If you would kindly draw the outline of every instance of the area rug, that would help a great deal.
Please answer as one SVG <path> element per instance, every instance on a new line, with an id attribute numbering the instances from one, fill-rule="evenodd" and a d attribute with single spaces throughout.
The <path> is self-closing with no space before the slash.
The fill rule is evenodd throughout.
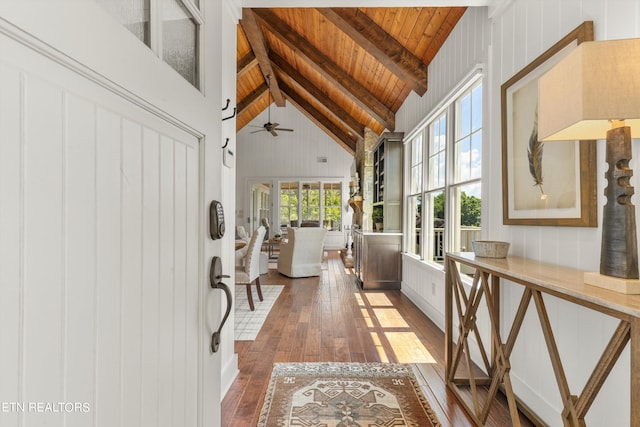
<path id="1" fill-rule="evenodd" d="M 259 302 L 255 286 L 252 286 L 255 310 L 251 311 L 249 307 L 245 286 L 235 286 L 235 340 L 255 340 L 270 311 L 278 297 L 284 288 L 282 285 L 262 285 L 261 288 L 264 300 Z"/>
<path id="2" fill-rule="evenodd" d="M 420 389 L 410 365 L 381 363 L 275 363 L 265 399 L 258 423 L 258 427 L 312 426 L 317 427 L 372 427 L 376 426 L 437 427 L 441 425 Z"/>

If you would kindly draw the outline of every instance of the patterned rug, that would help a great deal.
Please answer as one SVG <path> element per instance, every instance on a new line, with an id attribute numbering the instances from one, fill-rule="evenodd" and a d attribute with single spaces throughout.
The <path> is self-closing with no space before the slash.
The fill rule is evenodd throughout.
<path id="1" fill-rule="evenodd" d="M 262 410 L 257 427 L 287 427 L 291 426 L 338 427 L 372 427 L 377 426 L 392 427 L 437 427 L 441 426 L 419 387 L 410 365 L 381 363 L 275 363 Z"/>
<path id="2" fill-rule="evenodd" d="M 255 310 L 251 311 L 249 307 L 245 286 L 235 286 L 235 334 L 234 339 L 239 341 L 248 340 L 250 341 L 255 340 L 270 311 L 278 297 L 284 288 L 284 285 L 262 285 L 261 287 L 264 300 L 260 302 L 254 285 L 252 287 Z"/>

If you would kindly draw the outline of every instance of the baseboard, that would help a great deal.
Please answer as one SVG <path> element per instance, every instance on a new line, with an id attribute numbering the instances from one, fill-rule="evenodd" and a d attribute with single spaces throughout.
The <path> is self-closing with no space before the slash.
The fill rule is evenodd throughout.
<path id="1" fill-rule="evenodd" d="M 222 368 L 221 377 L 221 401 L 223 400 L 230 388 L 239 373 L 238 364 L 238 356 L 235 352 L 227 364 Z"/>
<path id="2" fill-rule="evenodd" d="M 445 326 L 445 315 L 435 307 L 408 286 L 402 285 L 401 292 L 407 296 L 440 330 L 444 332 Z M 471 347 L 471 358 L 483 370 L 482 356 L 474 336 L 470 336 L 469 341 L 474 344 Z M 457 341 L 458 335 L 458 323 L 455 318 L 453 321 L 453 339 Z"/>
<path id="3" fill-rule="evenodd" d="M 435 307 L 423 298 L 412 289 L 410 287 L 403 284 L 401 288 L 401 292 L 407 296 L 421 311 L 443 331 L 445 323 L 444 313 L 441 312 Z"/>
<path id="4" fill-rule="evenodd" d="M 522 402 L 526 402 L 527 407 L 533 411 L 542 420 L 553 425 L 549 420 L 561 420 L 561 415 L 559 411 L 552 406 L 538 393 L 532 389 L 523 381 L 519 378 L 516 371 L 512 369 L 510 372 L 510 378 L 512 382 L 512 386 L 515 393 Z"/>

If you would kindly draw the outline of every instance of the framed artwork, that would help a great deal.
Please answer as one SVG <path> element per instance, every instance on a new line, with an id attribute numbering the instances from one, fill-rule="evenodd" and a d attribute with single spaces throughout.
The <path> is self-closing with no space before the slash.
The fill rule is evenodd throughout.
<path id="1" fill-rule="evenodd" d="M 537 128 L 538 100 L 538 78 L 548 70 L 582 42 L 593 40 L 593 21 L 586 21 L 538 57 L 501 86 L 502 154 L 503 222 L 510 225 L 571 226 L 597 227 L 596 162 L 596 141 L 574 141 L 542 142 L 538 140 Z"/>

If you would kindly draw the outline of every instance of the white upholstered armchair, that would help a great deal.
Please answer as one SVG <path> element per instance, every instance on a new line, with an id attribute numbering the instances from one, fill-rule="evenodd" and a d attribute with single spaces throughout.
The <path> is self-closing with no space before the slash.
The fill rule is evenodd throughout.
<path id="1" fill-rule="evenodd" d="M 301 277 L 318 276 L 320 273 L 323 254 L 323 247 L 327 231 L 326 229 L 318 227 L 311 227 L 307 228 L 288 228 L 288 242 L 284 243 L 280 245 L 280 252 L 278 258 L 277 271 L 289 277 Z"/>

